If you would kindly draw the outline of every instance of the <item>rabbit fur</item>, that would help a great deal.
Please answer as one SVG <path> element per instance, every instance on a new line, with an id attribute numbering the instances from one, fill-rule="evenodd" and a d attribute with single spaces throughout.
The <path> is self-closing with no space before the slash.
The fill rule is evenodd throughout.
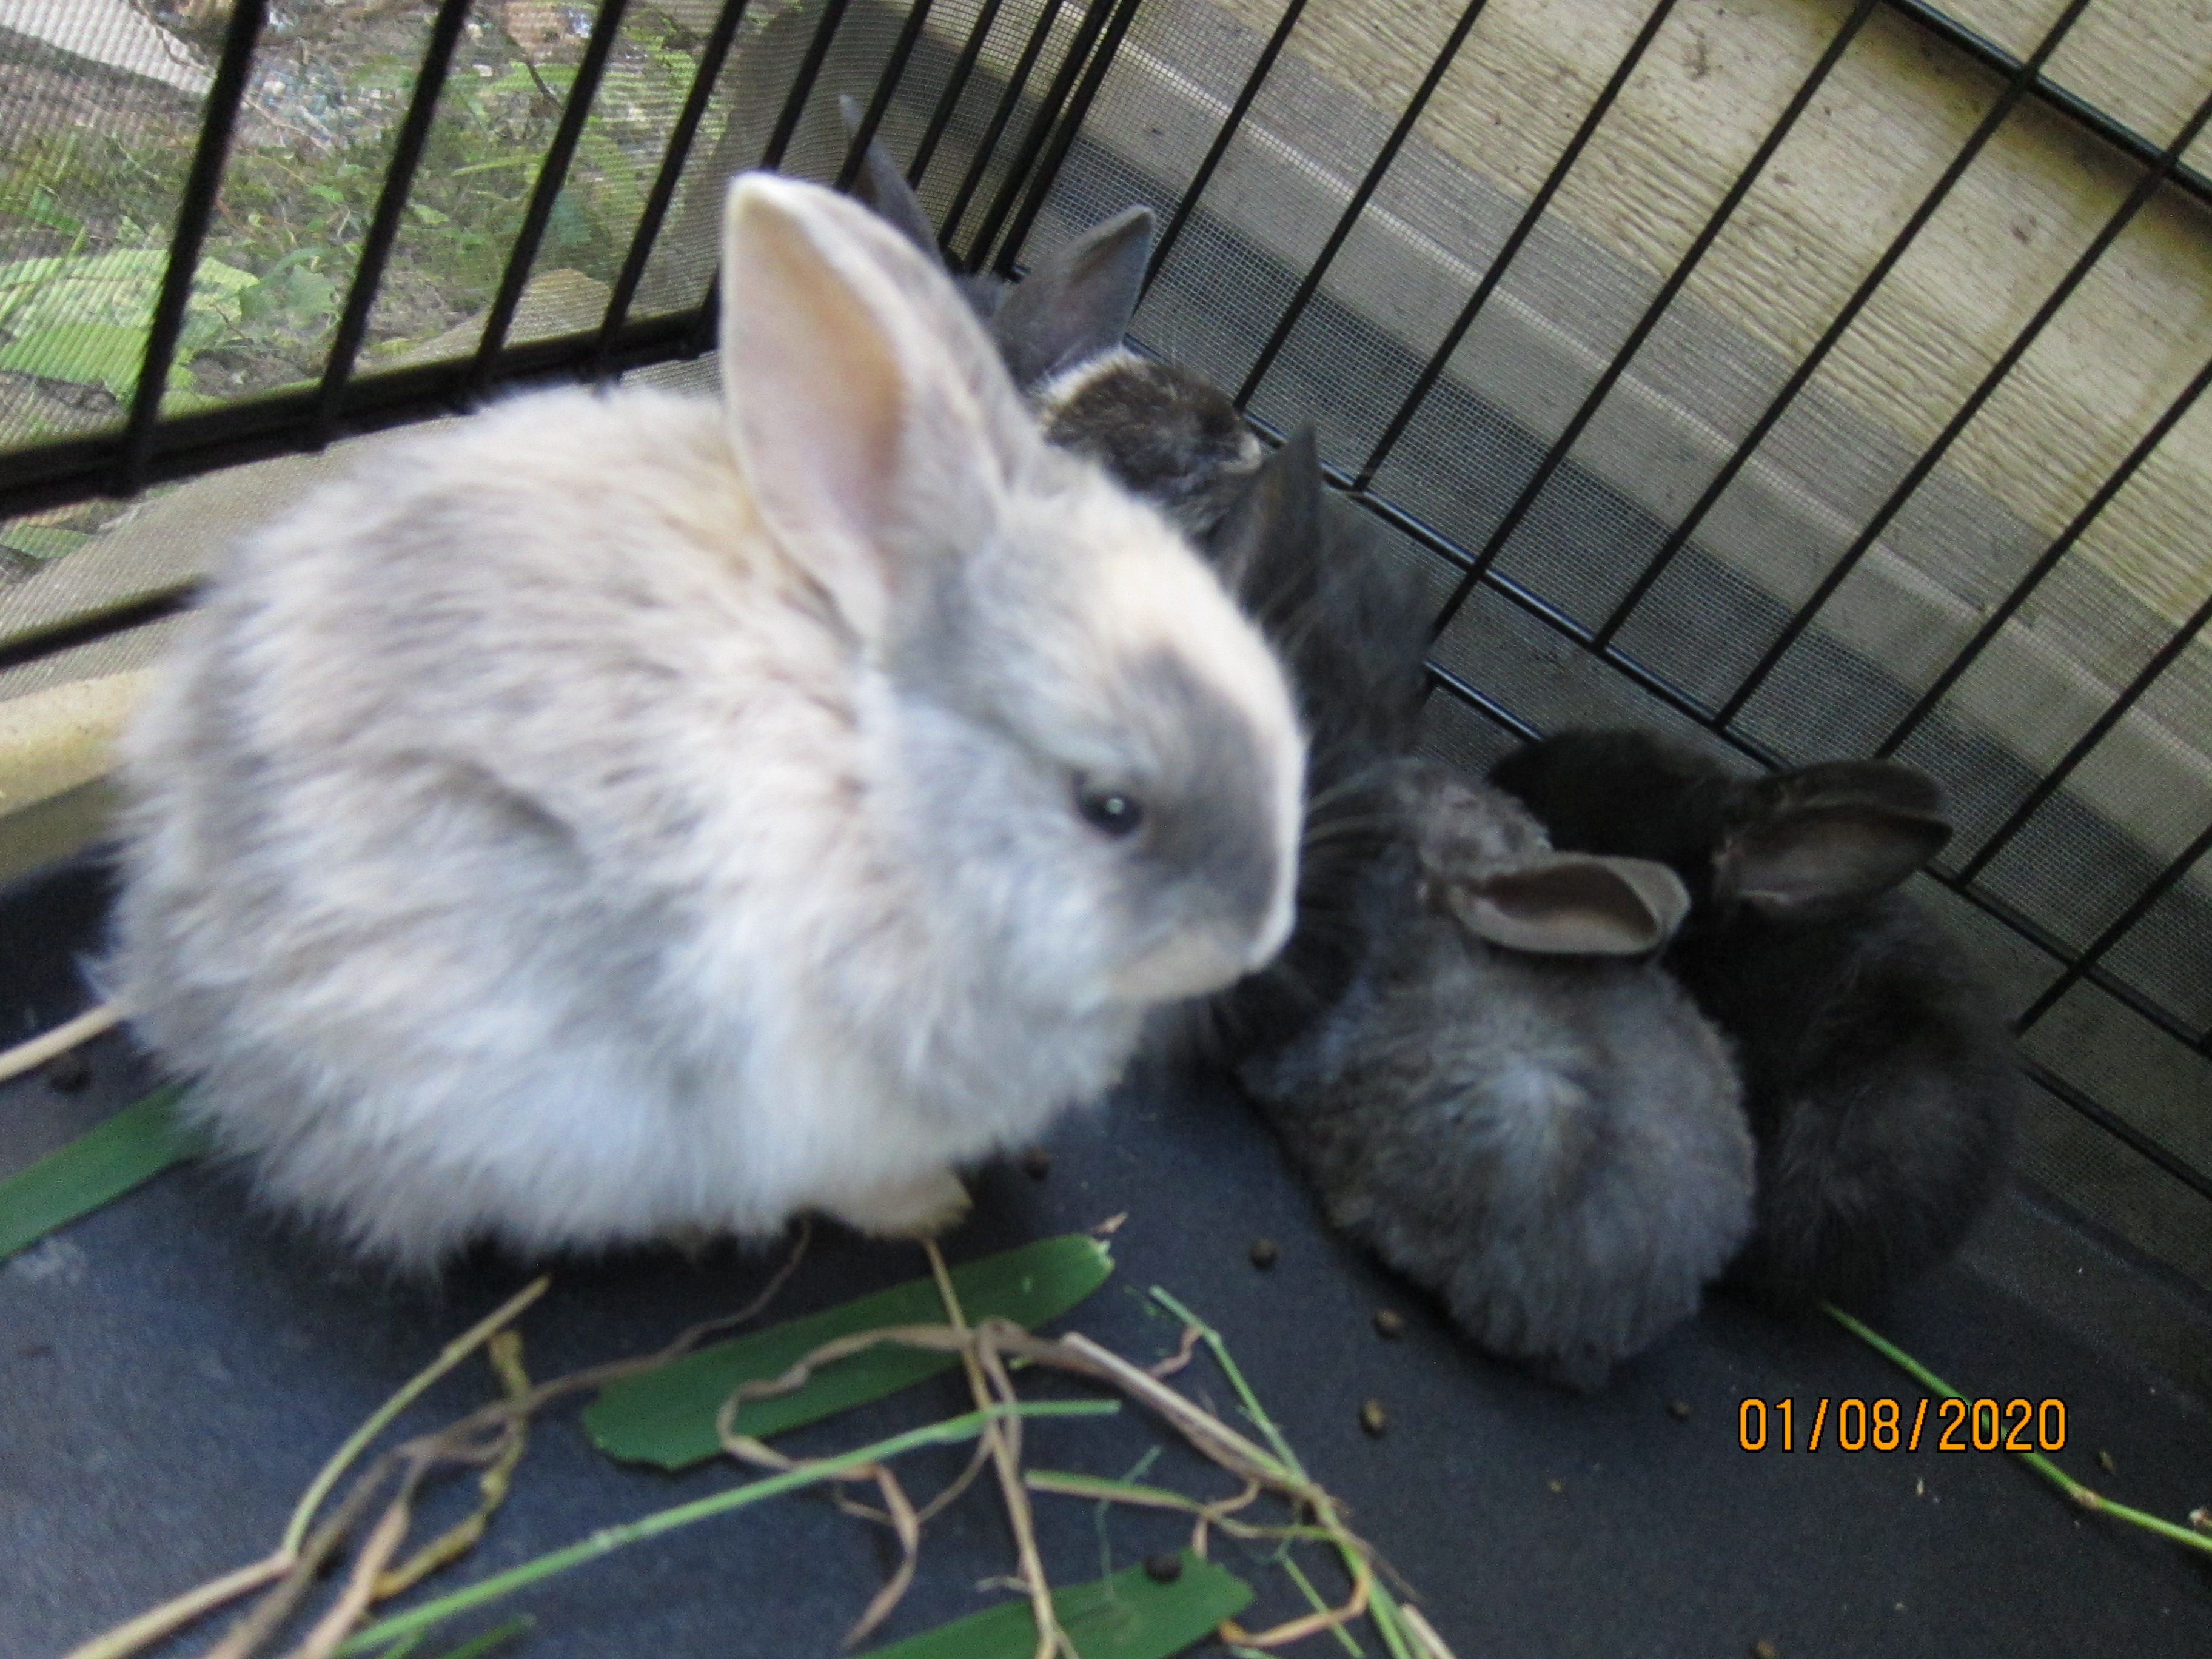
<path id="1" fill-rule="evenodd" d="M 1396 828 L 1354 887 L 1360 944 L 1351 982 L 1337 1003 L 1286 1044 L 1248 1058 L 1237 1074 L 1320 1193 L 1330 1218 L 1413 1279 L 1434 1289 L 1476 1344 L 1571 1388 L 1595 1389 L 1616 1365 L 1690 1314 L 1749 1228 L 1753 1157 L 1727 1044 L 1650 957 L 1687 906 L 1680 884 L 1662 866 L 1553 854 L 1534 819 L 1506 796 L 1436 763 L 1401 758 L 1372 769 L 1358 786 Z"/>
<path id="2" fill-rule="evenodd" d="M 1668 955 L 1668 965 L 1738 1048 L 1760 1167 L 1754 1231 L 1728 1278 L 1758 1299 L 1786 1309 L 1826 1299 L 1862 1303 L 1936 1264 L 1957 1246 L 2002 1182 L 2022 1085 L 2017 1048 L 1992 995 L 1953 941 L 1898 885 L 1940 849 L 1951 833 L 1935 780 L 1894 762 L 1832 762 L 1753 779 L 1645 732 L 1589 731 L 1565 733 L 1505 757 L 1492 778 L 1532 808 L 1559 846 L 1660 860 L 1679 872 L 1692 898 L 1692 916 Z"/>
<path id="3" fill-rule="evenodd" d="M 114 974 L 140 1030 L 173 1070 L 199 1077 L 191 1109 L 283 1204 L 329 1218 L 363 1250 L 422 1265 L 485 1234 L 523 1250 L 604 1246 L 679 1231 L 762 1233 L 808 1207 L 891 1234 L 932 1230 L 965 1206 L 953 1165 L 1014 1142 L 1116 1081 L 1152 1006 L 1224 986 L 1273 956 L 1289 931 L 1303 778 L 1301 732 L 1276 660 L 1170 524 L 1080 458 L 1047 448 L 969 310 L 933 266 L 860 207 L 819 187 L 755 173 L 734 182 L 725 222 L 720 402 L 634 389 L 534 394 L 379 454 L 234 551 L 127 738 L 128 811 Z"/>
<path id="4" fill-rule="evenodd" d="M 1385 842 L 1393 821 L 1355 781 L 1378 761 L 1411 750 L 1424 682 L 1425 622 L 1418 597 L 1382 568 L 1381 550 L 1344 533 L 1358 528 L 1360 513 L 1324 489 L 1310 432 L 1292 437 L 1264 463 L 1213 538 L 1213 565 L 1283 660 L 1310 734 L 1309 795 L 1302 840 L 1296 921 L 1290 941 L 1274 962 L 1227 990 L 1162 1014 L 1158 1048 L 1179 1060 L 1224 1070 L 1259 1047 L 1281 1042 L 1329 1006 L 1350 980 L 1360 934 L 1350 908 L 1359 872 Z"/>
<path id="5" fill-rule="evenodd" d="M 1310 806 L 1301 858 L 1297 930 L 1281 957 L 1231 991 L 1163 1015 L 1155 1048 L 1181 1059 L 1224 1066 L 1260 1042 L 1278 1040 L 1330 1001 L 1350 972 L 1343 900 L 1350 877 L 1375 844 L 1364 810 L 1339 798 L 1340 786 L 1382 757 L 1411 750 L 1425 683 L 1426 599 L 1412 569 L 1389 558 L 1367 515 L 1324 487 L 1312 434 L 1297 434 L 1270 457 L 1228 395 L 1191 371 L 1127 350 L 1123 339 L 1142 293 L 1153 221 L 1139 206 L 1109 218 L 1040 260 L 1018 286 L 978 276 L 967 291 L 1054 445 L 1095 458 L 1118 481 L 1164 508 L 1191 537 L 1285 663 L 1308 732 Z M 943 260 L 926 211 L 878 140 L 866 146 L 852 191 L 933 260 Z M 848 131 L 858 137 L 860 108 L 849 96 L 842 101 Z"/>

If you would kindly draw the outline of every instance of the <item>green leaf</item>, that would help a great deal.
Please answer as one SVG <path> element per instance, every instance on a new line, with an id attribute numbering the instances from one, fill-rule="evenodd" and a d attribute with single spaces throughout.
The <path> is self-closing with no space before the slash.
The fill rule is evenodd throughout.
<path id="1" fill-rule="evenodd" d="M 108 323 L 81 322 L 34 329 L 0 349 L 0 368 L 75 384 L 103 387 L 119 400 L 128 400 L 134 390 L 143 360 L 146 337 L 143 329 Z"/>
<path id="2" fill-rule="evenodd" d="M 176 1118 L 173 1109 L 185 1091 L 183 1084 L 161 1088 L 0 1184 L 0 1261 L 48 1234 L 120 1195 L 173 1164 L 205 1150 L 199 1138 Z"/>
<path id="3" fill-rule="evenodd" d="M 54 256 L 30 258 L 0 265 L 0 289 L 38 286 L 64 279 L 119 280 L 158 280 L 166 263 L 166 255 L 156 250 L 118 250 L 106 254 L 88 257 Z"/>
<path id="4" fill-rule="evenodd" d="M 35 559 L 48 560 L 62 557 L 93 538 L 90 533 L 62 526 L 13 523 L 0 530 L 0 546 Z"/>
<path id="5" fill-rule="evenodd" d="M 514 1618 L 447 1651 L 440 1659 L 479 1659 L 497 1646 L 526 1634 L 533 1626 L 535 1620 L 526 1615 Z"/>
<path id="6" fill-rule="evenodd" d="M 726 1395 L 743 1381 L 777 1376 L 811 1350 L 839 1337 L 891 1325 L 943 1322 L 943 1308 L 933 1280 L 921 1279 L 690 1354 L 668 1365 L 610 1385 L 581 1417 L 594 1443 L 611 1456 L 678 1468 L 719 1454 L 714 1418 Z M 1090 1236 L 1074 1235 L 1044 1240 L 953 1268 L 951 1278 L 969 1319 L 1000 1316 L 1029 1327 L 1067 1310 L 1105 1281 L 1113 1264 L 1104 1244 Z M 762 1438 L 886 1395 L 953 1367 L 957 1357 L 885 1345 L 826 1366 L 792 1394 L 747 1403 L 738 1421 L 742 1431 Z"/>
<path id="7" fill-rule="evenodd" d="M 1181 1574 L 1167 1584 L 1154 1581 L 1141 1566 L 1053 1593 L 1055 1613 L 1082 1659 L 1165 1659 L 1201 1640 L 1224 1620 L 1240 1613 L 1253 1598 L 1252 1587 L 1232 1574 L 1185 1551 Z M 1029 1659 L 1036 1645 L 1031 1608 L 1027 1601 L 1012 1601 L 864 1655 L 862 1659 Z"/>
<path id="8" fill-rule="evenodd" d="M 82 240 L 87 228 L 82 219 L 68 212 L 47 187 L 40 185 L 33 189 L 28 204 L 19 210 L 35 222 L 69 235 L 75 240 Z"/>
<path id="9" fill-rule="evenodd" d="M 94 327 L 119 330 L 135 335 L 141 343 L 150 325 L 168 255 L 159 249 L 119 249 L 100 255 L 31 259 L 0 265 L 0 323 L 16 337 L 19 348 L 34 336 Z M 238 295 L 257 281 L 251 273 L 210 258 L 197 266 L 189 292 L 185 315 L 188 335 L 197 323 L 202 334 L 216 337 L 238 320 Z M 108 386 L 105 380 L 50 372 L 46 377 Z"/>

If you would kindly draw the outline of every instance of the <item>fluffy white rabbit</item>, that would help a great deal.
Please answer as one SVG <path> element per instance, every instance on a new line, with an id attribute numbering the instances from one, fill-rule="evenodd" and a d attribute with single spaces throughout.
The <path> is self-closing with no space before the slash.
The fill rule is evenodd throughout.
<path id="1" fill-rule="evenodd" d="M 420 1265 L 487 1234 L 520 1249 L 591 1248 L 685 1231 L 760 1232 L 809 1207 L 884 1233 L 930 1231 L 965 1207 L 954 1169 L 1114 1084 L 1152 1005 L 1223 987 L 1272 957 L 1290 928 L 1301 808 L 1304 743 L 1275 659 L 1169 522 L 1084 459 L 1046 447 L 980 325 L 941 270 L 860 205 L 807 184 L 750 174 L 734 182 L 726 216 L 720 403 L 638 390 L 534 394 L 374 457 L 234 552 L 127 739 L 128 837 L 113 968 L 138 1030 L 174 1071 L 199 1079 L 191 1109 L 282 1204 L 329 1219 L 365 1251 Z"/>

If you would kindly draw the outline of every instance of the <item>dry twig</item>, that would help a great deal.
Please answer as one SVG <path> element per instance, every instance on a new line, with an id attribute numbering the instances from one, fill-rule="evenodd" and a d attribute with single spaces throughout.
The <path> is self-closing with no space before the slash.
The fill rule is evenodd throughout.
<path id="1" fill-rule="evenodd" d="M 1349 1623 L 1365 1613 L 1375 1589 L 1370 1548 L 1345 1525 L 1333 1498 L 1291 1460 L 1258 1445 L 1152 1375 L 1078 1333 L 1059 1339 L 1040 1338 L 1004 1320 L 989 1319 L 976 1325 L 890 1327 L 836 1339 L 809 1352 L 778 1377 L 742 1383 L 725 1402 L 718 1426 L 726 1434 L 744 1401 L 787 1393 L 804 1385 L 817 1369 L 885 1342 L 973 1357 L 976 1372 L 970 1381 L 985 1410 L 990 1403 L 981 1385 L 987 1381 L 1012 1399 L 1004 1361 L 1010 1356 L 1105 1382 L 1154 1410 L 1199 1451 L 1245 1482 L 1248 1493 L 1215 1505 L 1192 1505 L 1200 1518 L 1193 1548 L 1200 1549 L 1208 1523 L 1234 1530 L 1225 1520 L 1261 1490 L 1273 1490 L 1316 1515 L 1315 1532 L 1343 1552 L 1353 1583 L 1346 1601 L 1255 1633 L 1229 1621 L 1221 1629 L 1224 1638 L 1254 1649 L 1279 1647 Z M 1020 1586 L 1033 1595 L 1039 1579 L 1028 1572 L 1035 1543 L 1026 1490 L 1018 1509 L 1009 1504 L 1018 1540 L 1025 1542 Z M 1060 1637 L 1054 1624 L 1053 1647 L 1041 1628 L 1038 1659 L 1049 1659 Z M 1018 1441 L 1014 1443 L 1012 1475 L 1019 1482 Z M 994 1450 L 1006 1479 L 1006 1449 Z"/>
<path id="2" fill-rule="evenodd" d="M 0 1083 L 7 1082 L 114 1028 L 124 1018 L 120 1004 L 110 1000 L 44 1033 L 0 1052 Z"/>
<path id="3" fill-rule="evenodd" d="M 805 1256 L 811 1231 L 804 1222 L 790 1255 L 753 1301 L 735 1313 L 700 1322 L 653 1353 L 588 1369 L 519 1391 L 510 1383 L 507 1396 L 473 1411 L 441 1431 L 409 1441 L 364 1469 L 324 1523 L 309 1533 L 315 1511 L 366 1445 L 403 1409 L 477 1347 L 489 1342 L 544 1292 L 549 1280 L 538 1279 L 453 1342 L 356 1430 L 319 1473 L 296 1507 L 278 1547 L 267 1557 L 195 1588 L 78 1646 L 65 1659 L 124 1659 L 232 1601 L 272 1584 L 262 1601 L 224 1636 L 205 1659 L 247 1659 L 293 1614 L 332 1554 L 396 1470 L 402 1470 L 402 1495 L 388 1504 L 380 1530 L 430 1470 L 442 1462 L 464 1462 L 495 1466 L 527 1419 L 551 1401 L 667 1364 L 714 1335 L 755 1316 L 771 1302 Z M 404 1586 L 385 1590 L 372 1583 L 371 1601 Z M 386 1559 L 404 1539 L 403 1524 Z"/>

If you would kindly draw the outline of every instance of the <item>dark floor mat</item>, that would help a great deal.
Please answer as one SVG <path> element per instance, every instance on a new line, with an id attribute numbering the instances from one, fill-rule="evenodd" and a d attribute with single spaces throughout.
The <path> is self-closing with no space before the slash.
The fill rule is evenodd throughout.
<path id="1" fill-rule="evenodd" d="M 1717 1303 L 1589 1400 L 1570 1398 L 1474 1354 L 1414 1295 L 1329 1234 L 1262 1126 L 1229 1090 L 1154 1079 L 1058 1129 L 1042 1180 L 1000 1166 L 979 1178 L 977 1213 L 947 1244 L 955 1261 L 1127 1212 L 1114 1240 L 1115 1275 L 1065 1323 L 1146 1360 L 1171 1347 L 1176 1327 L 1144 1297 L 1162 1284 L 1216 1323 L 1292 1443 L 1407 1579 L 1462 1659 L 1492 1655 L 1743 1656 L 1766 1640 L 1785 1658 L 2203 1655 L 2212 1649 L 2212 1559 L 2073 1507 L 2010 1456 L 1936 1449 L 1942 1425 L 1931 1410 L 1918 1452 L 1838 1449 L 1838 1401 L 1898 1400 L 1908 1431 L 1922 1391 L 1826 1320 L 1781 1323 Z M 297 1494 L 334 1444 L 446 1340 L 528 1277 L 517 1264 L 471 1261 L 435 1288 L 392 1284 L 252 1210 L 234 1172 L 187 1165 L 68 1229 L 0 1268 L 0 1656 L 48 1656 L 272 1546 Z M 2064 1402 L 2067 1468 L 2123 1500 L 2172 1518 L 2212 1499 L 2212 1419 L 2174 1374 L 2212 1356 L 2203 1312 L 2186 1294 L 2014 1195 L 1993 1231 L 2039 1241 L 2036 1274 L 2074 1279 L 2063 1297 L 1969 1260 L 1942 1270 L 1886 1310 L 1883 1328 L 1968 1395 Z M 422 1654 L 525 1612 L 524 1656 L 830 1656 L 896 1559 L 888 1539 L 814 1494 L 787 1498 L 625 1549 L 453 1623 Z M 523 1327 L 538 1376 L 652 1347 L 691 1321 L 744 1302 L 774 1259 L 720 1250 L 695 1263 L 663 1252 L 566 1266 Z M 544 1421 L 489 1537 L 440 1588 L 495 1571 L 621 1520 L 731 1484 L 721 1468 L 672 1477 L 613 1467 L 589 1450 L 569 1408 Z M 52 1022 L 82 1005 L 73 962 L 93 941 L 99 876 L 87 866 L 0 893 L 0 1012 Z M 884 1638 L 923 1629 L 998 1599 L 976 1584 L 1012 1567 L 996 1494 L 985 1481 L 927 1530 L 921 1577 Z M 36 1074 L 0 1090 L 0 1173 L 11 1171 L 134 1097 L 149 1081 L 122 1036 L 93 1046 L 90 1082 L 71 1092 Z M 1054 1576 L 1073 1583 L 1181 1538 L 1176 1520 L 1041 1497 L 1041 1536 Z M 922 1271 L 921 1253 L 823 1231 L 775 1312 L 799 1313 Z M 1121 1476 L 1166 1435 L 1128 1410 L 1117 1419 L 1033 1425 L 1032 1463 Z M 836 1449 L 963 1409 L 960 1387 L 945 1379 L 788 1437 L 791 1452 Z M 472 1364 L 406 1419 L 430 1427 L 488 1394 L 488 1375 Z M 1214 1554 L 1267 1587 L 1247 1621 L 1295 1610 L 1277 1572 L 1226 1542 Z M 1227 1489 L 1218 1472 L 1171 1448 L 1146 1478 L 1206 1493 Z M 917 1494 L 960 1466 L 949 1449 L 902 1466 Z M 1768 1449 L 1740 1449 L 1745 1400 L 1767 1401 Z M 2095 1334 L 2045 1310 L 2072 1304 L 2104 1310 Z M 1201 1364 L 1184 1378 L 1226 1413 L 1227 1391 Z M 1389 1431 L 1370 1439 L 1358 1420 L 1365 1400 L 1383 1403 Z M 1376 1308 L 1404 1312 L 1401 1340 L 1376 1334 Z M 198 1652 L 221 1620 L 157 1652 Z M 1250 1263 L 1256 1236 L 1279 1242 L 1272 1269 Z M 1803 1449 L 1822 1401 L 1830 1401 L 1820 1450 Z M 470 1494 L 458 1480 L 439 1499 L 459 1514 Z M 1342 1652 L 1323 1637 L 1293 1651 Z"/>

